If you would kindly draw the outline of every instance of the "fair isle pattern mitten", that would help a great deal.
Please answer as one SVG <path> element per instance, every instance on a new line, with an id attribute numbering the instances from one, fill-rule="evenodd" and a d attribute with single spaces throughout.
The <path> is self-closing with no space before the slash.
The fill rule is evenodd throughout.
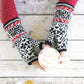
<path id="1" fill-rule="evenodd" d="M 73 14 L 74 8 L 78 0 L 60 0 L 56 5 L 56 9 L 53 20 L 51 27 L 49 30 L 48 36 L 45 42 L 45 44 L 49 44 L 50 46 L 54 43 L 55 44 L 55 48 L 60 52 L 62 51 L 66 51 L 67 50 L 68 42 L 68 37 L 67 32 L 68 28 L 68 24 Z"/>
<path id="2" fill-rule="evenodd" d="M 18 16 L 15 5 L 14 0 L 0 0 L 0 3 L 2 3 L 0 7 L 1 7 L 0 10 L 0 19 L 3 25 L 4 25 L 4 29 L 8 36 L 12 42 L 16 47 L 19 51 L 21 55 L 21 56 L 23 59 L 27 64 L 31 65 L 32 63 L 33 62 L 39 59 L 38 58 L 38 57 L 34 51 L 34 47 L 39 47 L 41 45 L 39 41 L 32 39 L 29 35 L 25 30 L 22 25 L 20 18 L 18 18 Z"/>
<path id="3" fill-rule="evenodd" d="M 26 63 L 30 64 L 34 61 L 38 60 L 38 56 L 36 55 L 34 51 L 34 47 L 32 46 L 34 46 L 32 42 L 32 39 L 24 29 L 22 25 L 21 20 L 18 18 L 16 18 L 10 21 L 5 25 L 4 24 L 4 29 L 10 39 L 17 48 L 18 49 L 20 53 L 22 58 L 23 58 Z"/>

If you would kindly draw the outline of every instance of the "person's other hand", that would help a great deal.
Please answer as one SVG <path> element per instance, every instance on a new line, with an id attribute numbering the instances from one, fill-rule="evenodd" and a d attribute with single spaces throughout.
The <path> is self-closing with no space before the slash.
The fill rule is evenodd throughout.
<path id="1" fill-rule="evenodd" d="M 42 67 L 41 66 L 38 61 L 36 61 L 32 63 L 35 67 L 36 66 L 45 72 L 47 71 Z M 47 44 L 43 44 L 42 47 L 43 49 L 47 47 L 51 47 Z M 66 51 L 62 51 L 61 53 L 60 51 L 61 58 L 65 52 Z M 59 63 L 62 64 L 62 62 Z"/>
<path id="2" fill-rule="evenodd" d="M 41 66 L 38 61 L 36 61 L 32 63 L 35 67 L 36 66 L 45 72 L 47 71 L 42 67 Z"/>
<path id="3" fill-rule="evenodd" d="M 63 56 L 63 55 L 65 52 L 66 51 L 61 51 L 60 54 L 62 58 Z"/>
<path id="4" fill-rule="evenodd" d="M 43 50 L 45 47 L 49 47 L 51 46 L 47 44 L 43 44 L 42 46 Z M 61 51 L 60 54 L 62 57 L 63 55 L 65 52 L 66 51 Z"/>
<path id="5" fill-rule="evenodd" d="M 47 47 L 49 47 L 51 46 L 47 44 L 43 44 L 42 47 L 43 49 Z"/>
<path id="6" fill-rule="evenodd" d="M 32 63 L 35 67 L 36 66 L 45 72 L 46 70 L 42 67 L 41 66 L 38 61 L 36 61 Z M 43 44 L 42 46 L 43 50 L 45 47 L 49 47 L 49 45 L 47 45 Z"/>
<path id="7" fill-rule="evenodd" d="M 61 51 L 60 54 L 61 57 L 63 57 L 63 55 L 65 52 L 66 51 Z M 62 62 L 64 61 L 60 61 L 60 64 L 64 63 Z"/>
<path id="8" fill-rule="evenodd" d="M 43 44 L 42 46 L 43 50 L 45 47 L 49 47 L 51 46 L 47 44 Z M 63 56 L 65 52 L 66 51 L 62 51 L 59 53 L 62 58 Z M 60 61 L 60 64 L 64 63 L 62 62 L 64 61 Z"/>
<path id="9" fill-rule="evenodd" d="M 42 46 L 43 50 L 45 47 L 49 47 L 51 46 L 47 44 L 43 44 Z M 61 57 L 62 57 L 65 52 L 66 51 L 61 51 L 60 53 Z"/>

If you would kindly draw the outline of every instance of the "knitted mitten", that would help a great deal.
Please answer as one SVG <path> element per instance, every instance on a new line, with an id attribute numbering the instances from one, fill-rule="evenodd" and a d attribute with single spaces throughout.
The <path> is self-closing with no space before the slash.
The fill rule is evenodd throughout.
<path id="1" fill-rule="evenodd" d="M 54 43 L 55 44 L 55 48 L 60 52 L 62 51 L 66 51 L 67 50 L 68 42 L 67 44 L 68 38 L 67 34 L 68 24 L 73 14 L 74 8 L 78 0 L 58 0 L 60 1 L 56 4 L 56 8 L 53 20 L 51 27 L 49 30 L 48 36 L 45 42 L 45 44 L 49 44 L 50 46 Z"/>
<path id="2" fill-rule="evenodd" d="M 0 10 L 0 19 L 3 25 L 5 31 L 10 39 L 17 48 L 19 51 L 21 55 L 21 56 L 26 63 L 30 65 L 33 64 L 31 63 L 35 61 L 38 60 L 38 56 L 36 54 L 34 50 L 34 47 L 40 47 L 40 45 L 42 45 L 39 41 L 32 39 L 29 35 L 25 30 L 22 25 L 20 18 L 18 16 L 15 5 L 14 0 L 0 0 L 1 5 L 0 6 L 1 7 Z"/>

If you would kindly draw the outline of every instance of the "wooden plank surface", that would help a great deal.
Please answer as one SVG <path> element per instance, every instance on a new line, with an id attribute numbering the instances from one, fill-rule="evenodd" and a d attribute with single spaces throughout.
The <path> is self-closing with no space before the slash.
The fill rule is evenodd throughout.
<path id="1" fill-rule="evenodd" d="M 13 44 L 9 41 L 0 41 L 0 60 L 22 60 L 22 59 L 17 49 L 15 48 L 13 48 Z M 65 55 L 66 56 L 68 57 L 72 60 L 84 60 L 84 41 L 69 41 L 68 44 L 68 50 Z M 11 51 L 11 52 L 10 53 L 10 51 Z"/>
<path id="2" fill-rule="evenodd" d="M 25 81 L 29 80 L 33 80 L 35 84 L 84 84 L 84 32 L 83 34 L 84 28 L 84 20 L 83 22 L 84 16 L 84 9 L 83 11 L 84 5 L 84 0 L 79 0 L 79 1 L 76 6 L 74 13 L 75 14 L 72 19 L 69 25 L 68 34 L 69 39 L 68 46 L 68 50 L 65 55 L 66 56 L 70 58 L 70 62 L 63 64 L 65 65 L 58 66 L 55 68 L 46 72 L 41 71 L 40 69 L 34 66 L 28 66 L 22 59 L 18 51 L 9 40 L 7 36 L 2 27 L 2 24 L 0 23 L 0 60 L 0 84 L 24 84 Z M 32 37 L 38 40 L 45 40 L 47 36 L 48 30 L 51 24 L 55 8 L 56 2 L 59 0 L 15 0 L 16 7 L 20 17 L 23 23 L 23 25 L 26 30 L 31 36 Z M 41 83 L 40 81 L 41 79 Z"/>
<path id="3" fill-rule="evenodd" d="M 84 78 L 0 78 L 1 83 L 4 84 L 25 84 L 26 81 L 31 80 L 35 83 L 33 84 L 84 84 Z M 4 82 L 4 80 L 5 80 L 5 81 Z M 45 81 L 46 81 L 46 82 L 45 83 Z"/>
<path id="4" fill-rule="evenodd" d="M 49 78 L 50 77 L 56 78 L 54 77 L 84 77 L 84 61 L 72 61 L 62 64 L 64 65 L 56 66 L 55 68 L 48 70 L 45 72 L 44 72 L 38 68 L 34 66 L 33 65 L 29 66 L 25 63 L 22 61 L 0 61 L 0 77 L 38 77 L 38 78 L 42 77 L 46 78 L 45 77 Z"/>
<path id="5" fill-rule="evenodd" d="M 22 60 L 22 59 L 17 49 L 16 48 L 15 46 L 13 49 L 13 44 L 9 41 L 0 41 L 0 60 Z M 72 60 L 84 60 L 84 41 L 69 41 L 68 44 L 68 49 L 65 55 L 66 56 L 70 58 Z M 10 51 L 11 51 L 11 52 L 10 53 Z"/>
<path id="6" fill-rule="evenodd" d="M 22 21 L 24 27 L 27 32 L 29 32 L 29 34 L 30 34 L 32 38 L 39 40 L 45 40 L 47 36 L 49 28 L 50 28 L 53 16 L 52 15 L 48 15 L 42 16 L 44 15 L 38 16 L 34 15 L 36 16 L 28 15 L 30 16 L 23 16 L 21 15 L 20 17 Z M 84 39 L 84 31 L 83 33 L 84 29 L 84 23 L 83 19 L 84 21 L 84 16 L 82 15 L 74 15 L 71 20 L 70 25 L 69 23 L 68 34 L 68 38 L 70 39 L 74 39 L 79 40 Z M 8 38 L 5 32 L 4 32 L 2 24 L 0 22 L 0 29 L 1 27 L 0 32 L 0 40 L 8 40 Z"/>
<path id="7" fill-rule="evenodd" d="M 19 14 L 53 14 L 55 9 L 55 6 L 58 1 L 59 0 L 15 0 L 17 10 Z M 75 8 L 75 10 L 74 14 L 84 14 L 83 6 L 84 0 L 79 0 Z"/>
<path id="8" fill-rule="evenodd" d="M 26 81 L 31 80 L 35 83 L 33 84 L 83 84 L 84 82 L 84 78 L 0 78 L 1 83 L 4 84 L 25 84 Z M 5 81 L 4 82 L 4 80 L 5 80 Z M 45 83 L 45 81 L 46 81 L 46 82 Z"/>

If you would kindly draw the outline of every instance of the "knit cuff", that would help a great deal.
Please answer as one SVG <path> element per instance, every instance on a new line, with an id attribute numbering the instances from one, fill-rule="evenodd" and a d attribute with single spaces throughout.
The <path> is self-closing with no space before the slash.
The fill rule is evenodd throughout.
<path id="1" fill-rule="evenodd" d="M 46 40 L 45 43 L 46 44 L 50 45 L 51 47 L 52 43 Z"/>
<path id="2" fill-rule="evenodd" d="M 45 43 L 41 42 L 40 41 L 39 48 L 42 49 L 42 45 Z"/>
<path id="3" fill-rule="evenodd" d="M 4 29 L 8 36 L 12 42 L 16 47 L 20 53 L 22 58 L 23 58 L 23 59 L 27 64 L 31 65 L 32 62 L 38 59 L 38 57 L 35 52 L 33 47 L 32 40 L 28 33 L 27 33 L 23 27 L 23 26 L 20 19 L 18 18 L 14 18 L 14 19 L 10 21 L 4 25 Z"/>
<path id="4" fill-rule="evenodd" d="M 62 49 L 57 51 L 60 52 L 58 53 L 65 51 L 67 51 L 67 49 Z"/>
<path id="5" fill-rule="evenodd" d="M 28 65 L 32 65 L 33 62 L 38 61 L 38 58 L 31 60 L 28 64 Z"/>
<path id="6" fill-rule="evenodd" d="M 73 5 L 66 2 L 60 2 L 56 3 L 56 6 L 65 6 L 71 8 L 73 10 L 74 10 L 74 6 Z"/>

